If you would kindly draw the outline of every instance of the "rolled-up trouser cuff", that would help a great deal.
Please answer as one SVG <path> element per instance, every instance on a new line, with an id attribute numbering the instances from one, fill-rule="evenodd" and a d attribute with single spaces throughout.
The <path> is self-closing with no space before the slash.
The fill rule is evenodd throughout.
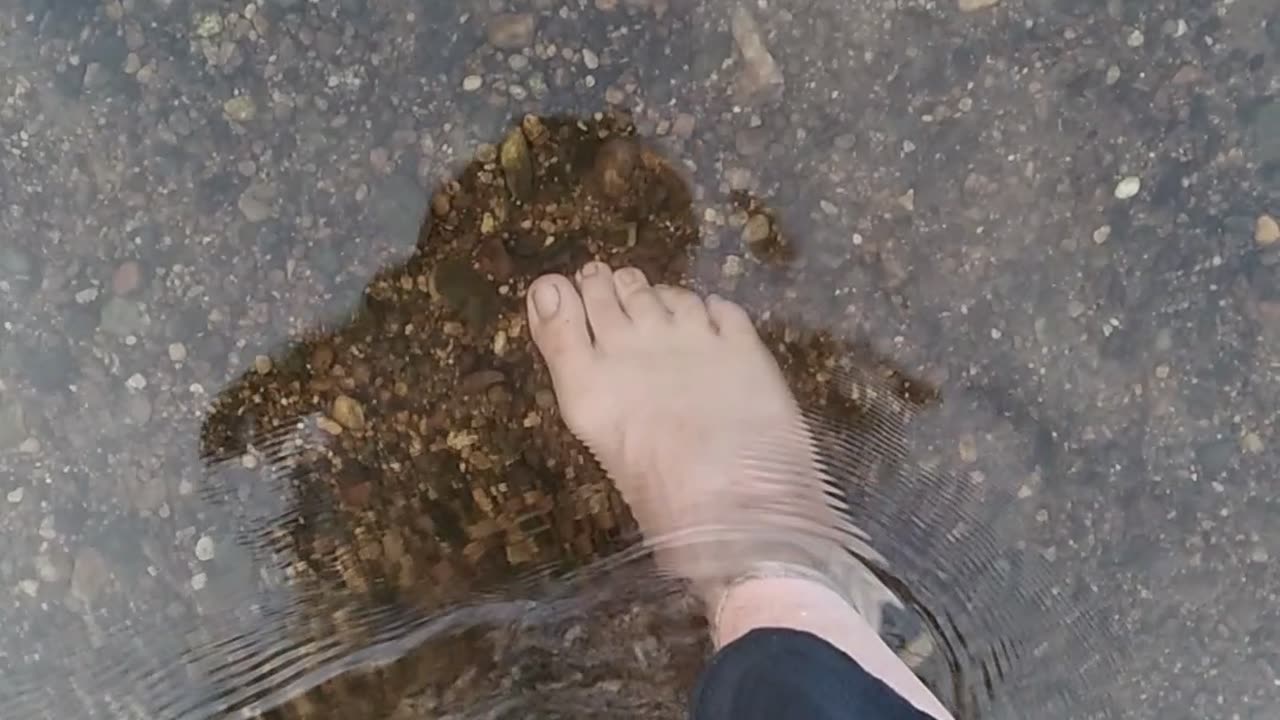
<path id="1" fill-rule="evenodd" d="M 694 691 L 690 711 L 691 720 L 933 720 L 835 646 L 810 633 L 783 628 L 765 628 L 751 631 L 722 648 L 704 670 Z"/>

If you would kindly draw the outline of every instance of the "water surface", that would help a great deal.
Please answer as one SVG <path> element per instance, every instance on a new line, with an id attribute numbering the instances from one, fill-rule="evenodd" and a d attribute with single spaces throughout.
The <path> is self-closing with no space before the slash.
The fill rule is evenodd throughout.
<path id="1" fill-rule="evenodd" d="M 1267 2 L 1001 3 L 725 2 L 610 0 L 583 2 L 39 2 L 0 6 L 0 445 L 1 715 L 8 717 L 487 717 L 676 716 L 708 648 L 701 619 L 678 584 L 656 578 L 620 498 L 561 426 L 520 316 L 520 293 L 534 275 L 600 256 L 738 299 L 760 319 L 802 401 L 823 419 L 825 456 L 906 609 L 888 613 L 885 632 L 964 717 L 1270 717 L 1277 709 L 1274 499 L 1280 254 L 1266 219 L 1280 216 L 1280 18 Z"/>

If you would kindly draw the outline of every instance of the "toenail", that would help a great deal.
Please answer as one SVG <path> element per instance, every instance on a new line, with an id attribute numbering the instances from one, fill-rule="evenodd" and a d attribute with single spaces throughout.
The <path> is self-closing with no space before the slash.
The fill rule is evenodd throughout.
<path id="1" fill-rule="evenodd" d="M 644 276 L 640 270 L 633 268 L 626 268 L 617 272 L 615 276 L 622 285 L 627 286 L 634 286 L 642 282 Z"/>
<path id="2" fill-rule="evenodd" d="M 593 261 L 586 264 L 580 272 L 583 277 L 590 277 L 596 275 L 603 266 L 603 263 Z"/>
<path id="3" fill-rule="evenodd" d="M 547 319 L 555 315 L 560 305 L 560 291 L 554 284 L 545 283 L 535 288 L 533 294 L 533 303 L 539 318 Z"/>

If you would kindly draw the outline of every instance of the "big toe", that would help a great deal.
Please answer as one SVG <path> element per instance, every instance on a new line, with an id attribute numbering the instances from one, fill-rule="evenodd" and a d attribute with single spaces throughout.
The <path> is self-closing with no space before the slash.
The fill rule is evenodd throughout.
<path id="1" fill-rule="evenodd" d="M 559 394 L 563 389 L 563 381 L 589 360 L 593 348 L 582 298 L 571 281 L 561 275 L 545 275 L 532 282 L 527 294 L 528 316 L 533 340 L 550 368 Z"/>

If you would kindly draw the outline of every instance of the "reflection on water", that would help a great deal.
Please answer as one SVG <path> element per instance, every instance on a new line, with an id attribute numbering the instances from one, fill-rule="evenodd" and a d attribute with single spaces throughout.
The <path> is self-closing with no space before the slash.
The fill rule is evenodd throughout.
<path id="1" fill-rule="evenodd" d="M 1280 213 L 1275 11 L 1263 0 L 1212 8 L 1176 1 L 1121 5 L 784 2 L 765 4 L 623 0 L 448 3 L 282 0 L 239 7 L 193 2 L 39 3 L 0 10 L 0 479 L 1 483 L 0 717 L 487 717 L 676 716 L 708 650 L 700 619 L 679 585 L 656 574 L 610 484 L 563 428 L 521 318 L 521 293 L 534 276 L 596 256 L 739 299 L 758 317 L 821 438 L 820 449 L 875 557 L 868 564 L 905 605 L 885 608 L 885 634 L 962 717 L 1267 717 L 1274 713 L 1275 541 L 1269 527 L 1280 310 L 1273 217 Z"/>

